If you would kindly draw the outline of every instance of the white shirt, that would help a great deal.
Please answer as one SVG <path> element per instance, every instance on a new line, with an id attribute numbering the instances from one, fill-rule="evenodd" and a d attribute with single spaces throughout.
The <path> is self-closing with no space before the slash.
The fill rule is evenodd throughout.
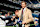
<path id="1" fill-rule="evenodd" d="M 5 16 L 2 16 L 0 17 L 5 18 Z"/>
<path id="2" fill-rule="evenodd" d="M 23 11 L 24 13 L 24 11 L 26 7 L 25 7 Z"/>

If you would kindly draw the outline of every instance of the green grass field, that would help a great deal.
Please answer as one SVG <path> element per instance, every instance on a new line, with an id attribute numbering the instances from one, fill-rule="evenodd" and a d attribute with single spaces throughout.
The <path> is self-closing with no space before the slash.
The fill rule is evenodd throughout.
<path id="1" fill-rule="evenodd" d="M 17 27 L 15 26 L 5 26 L 8 27 Z M 35 24 L 30 24 L 30 26 L 31 26 Z M 19 24 L 18 23 L 18 25 L 19 25 Z"/>

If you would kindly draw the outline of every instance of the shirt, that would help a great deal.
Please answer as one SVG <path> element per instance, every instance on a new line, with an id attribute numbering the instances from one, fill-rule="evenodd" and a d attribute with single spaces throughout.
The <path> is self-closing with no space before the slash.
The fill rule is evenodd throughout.
<path id="1" fill-rule="evenodd" d="M 23 13 L 24 11 L 26 7 L 23 9 Z"/>
<path id="2" fill-rule="evenodd" d="M 24 7 L 22 11 L 23 11 L 21 14 L 21 21 L 23 21 L 23 14 L 26 7 L 25 8 Z"/>

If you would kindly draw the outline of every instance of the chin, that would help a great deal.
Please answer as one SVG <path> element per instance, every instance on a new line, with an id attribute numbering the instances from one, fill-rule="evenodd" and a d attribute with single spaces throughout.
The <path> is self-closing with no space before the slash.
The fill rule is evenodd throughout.
<path id="1" fill-rule="evenodd" d="M 24 8 L 26 7 L 21 7 Z"/>
<path id="2" fill-rule="evenodd" d="M 21 7 L 24 8 L 26 7 Z"/>

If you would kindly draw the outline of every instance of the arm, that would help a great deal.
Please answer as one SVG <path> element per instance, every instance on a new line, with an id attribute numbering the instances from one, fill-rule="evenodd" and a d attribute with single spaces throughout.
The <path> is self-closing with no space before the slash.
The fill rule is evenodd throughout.
<path id="1" fill-rule="evenodd" d="M 15 15 L 19 17 L 19 21 L 20 19 L 20 10 L 17 11 L 19 12 L 15 12 Z"/>
<path id="2" fill-rule="evenodd" d="M 33 21 L 32 13 L 33 12 L 29 11 L 29 16 L 28 14 L 29 19 L 27 19 L 27 23 L 31 22 L 32 21 Z"/>
<path id="3" fill-rule="evenodd" d="M 1 19 L 5 21 L 6 20 L 8 20 L 12 17 L 6 17 L 4 18 L 0 17 Z"/>
<path id="4" fill-rule="evenodd" d="M 0 17 L 1 19 L 5 21 L 7 19 L 5 18 Z"/>

